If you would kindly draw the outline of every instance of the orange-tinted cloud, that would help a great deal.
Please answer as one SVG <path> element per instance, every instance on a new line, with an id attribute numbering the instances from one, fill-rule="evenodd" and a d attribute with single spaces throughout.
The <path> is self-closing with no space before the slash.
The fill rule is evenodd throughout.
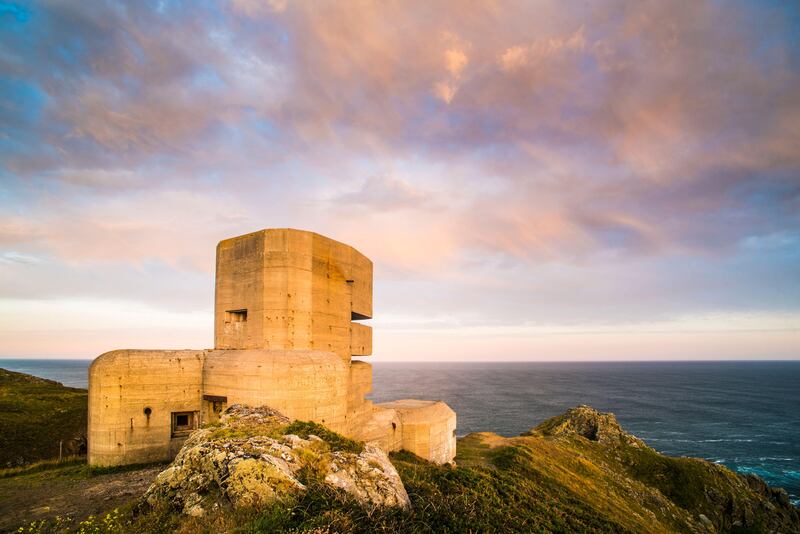
<path id="1" fill-rule="evenodd" d="M 131 299 L 131 292 L 115 288 L 156 263 L 166 279 L 190 278 L 200 293 L 209 281 L 214 243 L 222 237 L 264 226 L 307 227 L 353 244 L 374 259 L 387 287 L 378 297 L 389 312 L 445 315 L 462 324 L 543 320 L 624 321 L 649 313 L 663 318 L 683 311 L 796 309 L 800 202 L 800 77 L 796 12 L 789 6 L 703 2 L 672 4 L 609 0 L 578 7 L 555 1 L 401 2 L 291 2 L 238 0 L 228 3 L 79 3 L 47 5 L 10 17 L 0 45 L 0 258 L 5 282 L 0 289 L 19 298 L 18 288 L 64 297 L 48 280 L 61 274 L 73 287 L 88 290 L 99 272 L 107 274 L 96 295 Z"/>

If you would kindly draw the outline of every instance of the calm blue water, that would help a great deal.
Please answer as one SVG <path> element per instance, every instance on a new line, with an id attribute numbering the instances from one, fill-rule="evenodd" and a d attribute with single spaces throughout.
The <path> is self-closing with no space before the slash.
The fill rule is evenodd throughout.
<path id="1" fill-rule="evenodd" d="M 522 363 L 374 363 L 373 401 L 381 401 L 404 398 L 444 399 L 458 414 L 459 436 L 475 431 L 491 431 L 505 435 L 516 435 L 577 404 L 589 404 L 600 410 L 613 412 L 625 428 L 665 454 L 701 457 L 743 472 L 751 472 L 762 476 L 769 484 L 786 488 L 796 505 L 800 502 L 800 362 L 784 362 Z M 53 379 L 74 387 L 86 387 L 88 360 L 0 360 L 0 367 Z"/>
<path id="2" fill-rule="evenodd" d="M 83 388 L 88 388 L 88 370 L 91 360 L 81 359 L 0 359 L 0 368 L 24 373 L 61 382 L 64 386 Z"/>

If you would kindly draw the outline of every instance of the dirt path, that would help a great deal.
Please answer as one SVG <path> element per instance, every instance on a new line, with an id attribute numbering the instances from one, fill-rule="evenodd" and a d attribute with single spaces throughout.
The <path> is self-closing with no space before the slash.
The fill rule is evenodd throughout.
<path id="1" fill-rule="evenodd" d="M 106 512 L 135 500 L 144 493 L 156 476 L 166 466 L 157 466 L 123 472 L 98 475 L 89 475 L 85 466 L 80 464 L 0 479 L 0 532 L 10 532 L 35 520 L 53 518 L 57 516 L 70 516 L 79 521 L 90 515 Z"/>

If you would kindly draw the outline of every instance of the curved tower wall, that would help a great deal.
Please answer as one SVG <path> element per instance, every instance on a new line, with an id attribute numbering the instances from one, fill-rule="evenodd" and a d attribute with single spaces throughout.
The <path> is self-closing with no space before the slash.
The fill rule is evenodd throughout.
<path id="1" fill-rule="evenodd" d="M 198 412 L 202 396 L 202 371 L 205 352 L 201 350 L 163 351 L 137 350 L 116 350 L 104 354 L 95 359 L 89 369 L 88 461 L 90 465 L 106 466 L 169 460 L 177 453 L 186 436 L 172 436 L 172 413 Z"/>
<path id="2" fill-rule="evenodd" d="M 446 463 L 452 461 L 456 454 L 456 414 L 446 403 L 439 401 L 404 399 L 377 405 L 378 409 L 394 411 L 400 419 L 402 430 L 399 447 L 436 463 Z"/>

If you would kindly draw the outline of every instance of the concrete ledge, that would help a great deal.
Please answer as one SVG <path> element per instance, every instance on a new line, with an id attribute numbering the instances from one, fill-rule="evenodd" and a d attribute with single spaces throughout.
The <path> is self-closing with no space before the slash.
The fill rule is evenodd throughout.
<path id="1" fill-rule="evenodd" d="M 403 399 L 376 405 L 377 408 L 396 412 L 401 422 L 402 430 L 402 448 L 419 456 L 436 463 L 449 463 L 455 458 L 456 450 L 456 427 L 457 421 L 456 414 L 446 403 L 439 401 L 408 399 Z"/>

